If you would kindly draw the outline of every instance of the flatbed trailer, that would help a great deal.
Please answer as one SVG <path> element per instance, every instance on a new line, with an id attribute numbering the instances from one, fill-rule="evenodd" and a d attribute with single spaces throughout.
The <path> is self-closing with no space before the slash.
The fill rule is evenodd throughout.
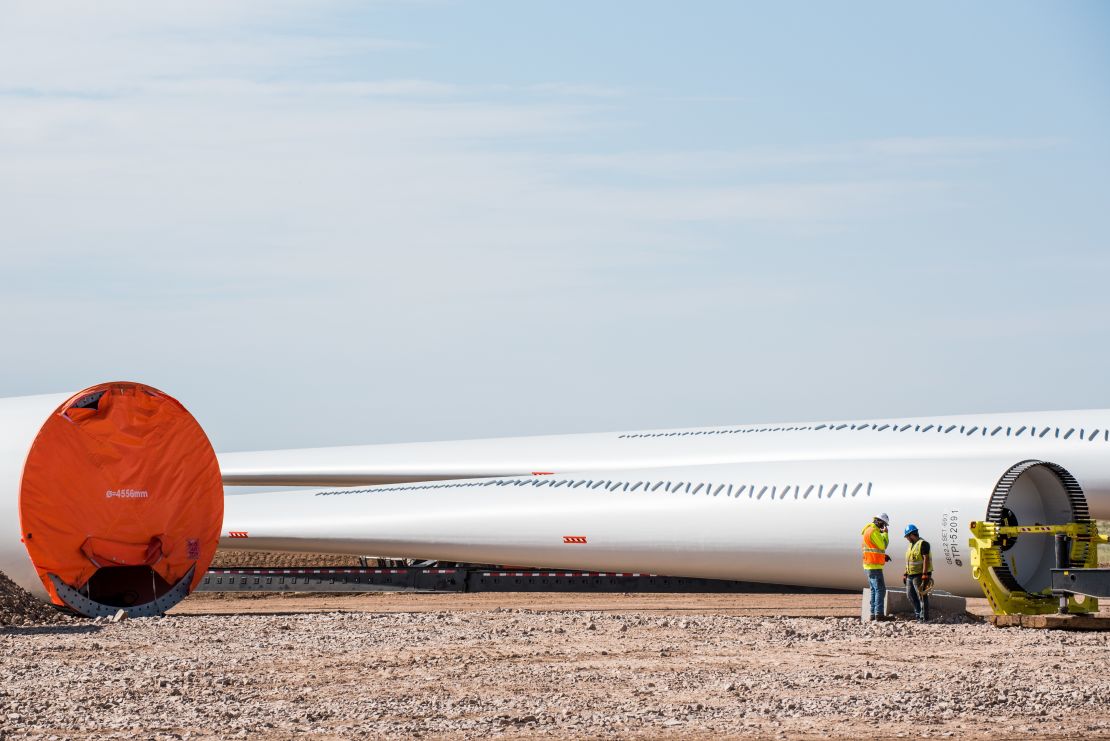
<path id="1" fill-rule="evenodd" d="M 799 587 L 751 582 L 675 577 L 652 574 L 526 569 L 456 568 L 378 568 L 344 567 L 258 568 L 209 568 L 197 590 L 207 592 L 310 592 L 333 593 L 384 592 L 492 592 L 706 593 L 846 593 L 841 590 Z"/>

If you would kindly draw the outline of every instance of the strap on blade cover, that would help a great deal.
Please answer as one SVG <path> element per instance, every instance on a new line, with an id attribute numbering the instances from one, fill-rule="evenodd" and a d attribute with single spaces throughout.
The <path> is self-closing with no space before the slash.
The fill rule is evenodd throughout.
<path id="1" fill-rule="evenodd" d="M 152 566 L 163 558 L 164 553 L 161 536 L 155 536 L 147 543 L 126 543 L 104 538 L 92 537 L 86 538 L 80 549 L 88 559 L 99 568 L 115 566 Z"/>

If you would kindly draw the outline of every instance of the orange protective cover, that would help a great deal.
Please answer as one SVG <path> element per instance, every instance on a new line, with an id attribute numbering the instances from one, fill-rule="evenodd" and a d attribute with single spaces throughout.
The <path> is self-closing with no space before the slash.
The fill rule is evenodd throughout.
<path id="1" fill-rule="evenodd" d="M 197 422 L 179 402 L 157 390 L 137 383 L 109 383 L 84 390 L 67 401 L 45 422 L 32 445 L 23 472 L 20 495 L 20 515 L 23 540 L 38 573 L 54 602 L 61 605 L 47 574 L 52 573 L 79 590 L 100 566 L 147 564 L 170 584 L 177 583 L 194 563 L 197 567 L 190 590 L 200 583 L 217 547 L 223 514 L 223 489 L 217 460 L 209 440 Z M 103 390 L 95 408 L 78 408 L 74 405 Z"/>

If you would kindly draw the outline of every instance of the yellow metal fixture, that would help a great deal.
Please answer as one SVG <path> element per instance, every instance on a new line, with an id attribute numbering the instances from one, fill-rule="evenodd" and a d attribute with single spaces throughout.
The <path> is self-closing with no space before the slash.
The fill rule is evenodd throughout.
<path id="1" fill-rule="evenodd" d="M 1060 525 L 1005 526 L 983 521 L 970 522 L 970 527 L 973 537 L 969 540 L 972 575 L 979 583 L 995 614 L 1002 615 L 1055 613 L 1060 607 L 1060 598 L 1047 589 L 1037 593 L 1030 593 L 1020 588 L 1010 574 L 1000 575 L 995 568 L 1003 566 L 1002 543 L 1004 539 L 1026 534 L 1063 535 L 1070 538 L 1070 568 L 1093 568 L 1098 566 L 1097 543 L 1108 542 L 1107 536 L 1099 534 L 1095 521 L 1089 520 Z M 1067 598 L 1067 612 L 1080 614 L 1098 612 L 1098 600 L 1088 597 L 1079 603 L 1073 595 Z"/>

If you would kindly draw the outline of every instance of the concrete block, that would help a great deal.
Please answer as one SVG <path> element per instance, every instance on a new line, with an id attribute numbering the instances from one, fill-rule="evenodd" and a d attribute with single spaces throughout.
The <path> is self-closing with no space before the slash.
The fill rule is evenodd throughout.
<path id="1" fill-rule="evenodd" d="M 934 590 L 929 597 L 929 609 L 930 619 L 958 617 L 966 614 L 966 599 L 940 590 Z M 911 604 L 899 580 L 898 589 L 888 588 L 885 597 L 885 614 L 909 618 L 914 618 L 914 613 Z M 871 592 L 870 588 L 864 588 L 862 592 L 861 613 L 861 620 L 867 621 L 870 614 L 870 604 Z"/>

